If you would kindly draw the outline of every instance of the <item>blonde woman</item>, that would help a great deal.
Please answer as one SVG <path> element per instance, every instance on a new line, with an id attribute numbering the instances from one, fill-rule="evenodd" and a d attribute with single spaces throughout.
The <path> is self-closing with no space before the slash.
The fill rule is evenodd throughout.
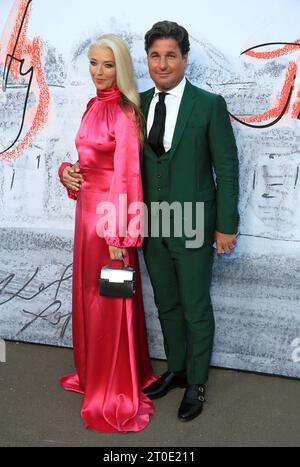
<path id="1" fill-rule="evenodd" d="M 139 158 L 140 144 L 142 140 L 142 120 L 139 108 L 139 98 L 134 81 L 132 61 L 127 45 L 120 37 L 107 33 L 92 43 L 89 49 L 89 69 L 97 94 L 88 104 L 75 140 L 79 156 L 78 164 L 63 163 L 59 169 L 59 176 L 70 197 L 77 201 L 75 227 L 73 273 L 72 306 L 74 358 L 76 373 L 62 377 L 60 381 L 64 389 L 84 394 L 81 415 L 86 427 L 99 432 L 116 432 L 139 431 L 146 427 L 153 412 L 153 403 L 141 391 L 155 379 L 149 358 L 137 254 L 136 248 L 142 244 L 143 239 L 140 231 L 141 223 L 139 211 L 128 215 L 127 225 L 106 225 L 100 222 L 101 203 L 111 202 L 115 207 L 117 214 L 116 219 L 127 219 L 119 204 L 119 195 L 126 195 L 128 208 L 131 203 L 142 202 L 142 190 Z M 134 299 L 110 298 L 99 295 L 98 277 L 100 268 L 112 260 L 124 258 L 137 272 L 137 289 Z M 129 223 L 133 221 L 137 229 L 129 230 Z"/>

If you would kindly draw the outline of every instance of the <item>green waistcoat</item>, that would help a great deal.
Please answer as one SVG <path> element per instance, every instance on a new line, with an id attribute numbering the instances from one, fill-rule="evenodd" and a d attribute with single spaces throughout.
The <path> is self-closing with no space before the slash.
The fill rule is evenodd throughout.
<path id="1" fill-rule="evenodd" d="M 172 142 L 172 146 L 170 150 L 159 158 L 146 142 L 142 151 L 141 160 L 145 203 L 149 206 L 151 202 L 156 201 L 180 202 L 182 206 L 186 202 L 191 202 L 194 206 L 197 201 L 204 202 L 205 243 L 210 242 L 213 238 L 214 229 L 224 233 L 232 234 L 237 232 L 239 219 L 238 210 L 238 164 L 237 149 L 230 120 L 225 101 L 221 96 L 207 92 L 193 85 L 187 81 L 182 99 Z M 146 121 L 154 92 L 154 88 L 141 94 L 141 105 Z"/>

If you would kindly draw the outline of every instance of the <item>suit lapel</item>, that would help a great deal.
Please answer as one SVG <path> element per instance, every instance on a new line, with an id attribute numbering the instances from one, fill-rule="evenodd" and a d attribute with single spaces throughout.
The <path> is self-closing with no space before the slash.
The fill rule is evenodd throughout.
<path id="1" fill-rule="evenodd" d="M 188 80 L 187 80 L 183 96 L 181 102 L 174 132 L 171 149 L 170 148 L 171 157 L 173 156 L 182 137 L 187 123 L 193 109 L 195 101 L 195 93 L 194 88 Z"/>
<path id="2" fill-rule="evenodd" d="M 147 120 L 150 106 L 150 104 L 154 94 L 155 88 L 152 88 L 141 96 L 141 106 L 143 114 L 145 119 L 145 123 L 147 124 Z"/>
<path id="3" fill-rule="evenodd" d="M 141 109 L 144 116 L 145 122 L 145 133 L 147 133 L 147 122 L 150 105 L 155 91 L 155 88 L 153 88 L 148 91 L 142 94 L 141 97 Z M 142 150 L 141 150 L 141 164 L 143 168 L 144 151 Z M 150 148 L 149 143 L 148 145 L 147 137 L 145 137 L 144 145 Z"/>

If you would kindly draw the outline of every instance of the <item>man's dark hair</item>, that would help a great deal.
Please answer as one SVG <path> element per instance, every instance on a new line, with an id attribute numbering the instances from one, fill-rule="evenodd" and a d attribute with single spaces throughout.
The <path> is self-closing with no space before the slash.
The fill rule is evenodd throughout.
<path id="1" fill-rule="evenodd" d="M 149 48 L 151 47 L 155 40 L 160 39 L 166 39 L 170 38 L 176 40 L 183 56 L 189 52 L 190 48 L 189 36 L 187 30 L 183 27 L 174 22 L 168 21 L 162 21 L 154 24 L 150 30 L 146 33 L 145 38 L 145 49 L 148 55 Z"/>

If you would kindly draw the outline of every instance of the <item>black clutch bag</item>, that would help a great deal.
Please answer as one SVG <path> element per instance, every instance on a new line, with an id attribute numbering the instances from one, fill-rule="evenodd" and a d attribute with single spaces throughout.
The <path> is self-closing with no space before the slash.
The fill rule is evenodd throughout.
<path id="1" fill-rule="evenodd" d="M 102 267 L 100 271 L 99 284 L 99 294 L 103 296 L 119 298 L 132 298 L 135 294 L 136 274 L 134 269 L 127 265 L 123 258 L 123 268 L 115 268 L 111 267 L 112 260 L 109 265 Z"/>

